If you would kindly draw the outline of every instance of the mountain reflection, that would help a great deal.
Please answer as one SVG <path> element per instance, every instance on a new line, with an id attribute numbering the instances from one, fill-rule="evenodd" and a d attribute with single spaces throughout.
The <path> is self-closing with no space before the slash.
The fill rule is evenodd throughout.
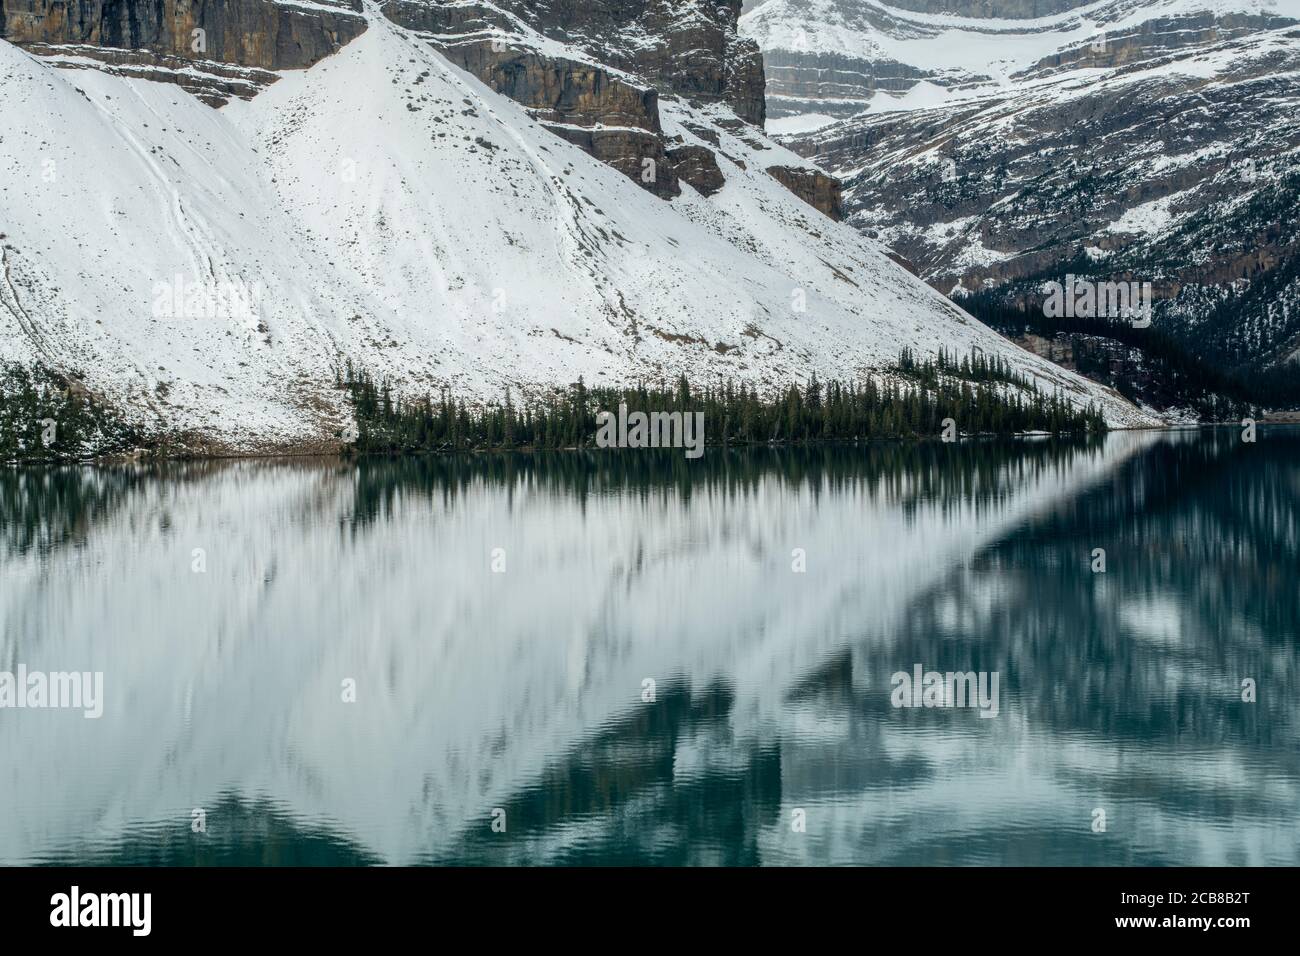
<path id="1" fill-rule="evenodd" d="M 712 450 L 697 463 L 677 455 L 585 453 L 351 462 L 253 462 L 4 476 L 0 481 L 0 648 L 8 665 L 105 671 L 105 717 L 32 710 L 0 712 L 0 745 L 15 759 L 0 794 L 14 811 L 0 820 L 0 861 L 508 864 L 1179 864 L 1300 862 L 1296 572 L 1300 430 L 1273 428 L 1244 445 L 1235 430 L 1112 435 L 1089 443 L 1046 441 Z M 1002 701 L 995 720 L 961 709 L 894 709 L 890 676 L 918 665 L 938 671 L 997 671 Z M 193 807 L 207 809 L 209 834 L 190 833 Z M 1243 678 L 1257 682 L 1257 702 L 1241 701 Z M 357 703 L 340 701 L 343 680 L 355 680 Z M 1105 549 L 1106 573 L 1090 570 L 1096 548 Z M 1090 830 L 1096 808 L 1106 811 L 1106 832 Z"/>

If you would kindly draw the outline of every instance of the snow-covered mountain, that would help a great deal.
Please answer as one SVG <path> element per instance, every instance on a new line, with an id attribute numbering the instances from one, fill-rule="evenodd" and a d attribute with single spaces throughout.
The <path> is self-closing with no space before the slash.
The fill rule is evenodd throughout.
<path id="1" fill-rule="evenodd" d="M 1270 367 L 1300 355 L 1300 63 L 1300 3 L 1295 0 L 1109 0 L 1088 4 L 967 3 L 919 0 L 895 4 L 769 0 L 744 17 L 741 27 L 763 43 L 772 85 L 789 95 L 772 97 L 772 113 L 801 111 L 771 125 L 801 131 L 783 140 L 842 179 L 848 220 L 895 251 L 941 291 L 996 288 L 1011 301 L 1037 305 L 1043 283 L 1070 274 L 1153 283 L 1156 325 L 1220 368 Z M 904 63 L 911 73 L 889 86 L 818 85 L 811 52 L 796 73 L 780 65 L 793 35 L 815 52 L 837 43 L 883 74 Z"/>
<path id="2" fill-rule="evenodd" d="M 1294 0 L 887 0 L 760 0 L 741 18 L 741 33 L 754 39 L 763 51 L 768 90 L 768 116 L 778 119 L 772 130 L 787 133 L 867 111 L 911 108 L 942 103 L 965 89 L 990 85 L 1000 86 L 1074 67 L 1106 67 L 1292 24 L 1298 14 Z"/>
<path id="3" fill-rule="evenodd" d="M 810 374 L 845 377 L 879 372 L 906 344 L 922 352 L 979 347 L 1082 403 L 1098 401 L 1116 424 L 1151 421 L 1116 396 L 1015 348 L 890 261 L 880 245 L 821 213 L 835 197 L 825 174 L 762 135 L 732 8 L 709 8 L 709 18 L 674 18 L 671 43 L 640 34 L 599 63 L 573 23 L 533 21 L 502 6 L 401 2 L 385 6 L 242 0 L 227 7 L 229 22 L 140 17 L 113 35 L 109 5 L 101 5 L 99 27 L 57 20 L 51 3 L 40 20 L 4 7 L 5 34 L 23 45 L 0 41 L 0 246 L 3 254 L 0 356 L 78 374 L 89 389 L 163 430 L 236 446 L 306 444 L 336 434 L 342 413 L 333 370 L 350 357 L 412 392 L 450 388 L 477 399 L 570 383 L 613 384 L 686 372 L 695 382 L 730 377 L 775 387 Z M 627 67 L 673 72 L 666 51 L 685 42 L 718 51 L 661 89 Z"/>

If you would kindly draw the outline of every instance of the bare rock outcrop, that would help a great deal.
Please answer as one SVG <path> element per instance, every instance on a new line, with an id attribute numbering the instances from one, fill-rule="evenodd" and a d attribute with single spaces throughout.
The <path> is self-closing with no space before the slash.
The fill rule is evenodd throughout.
<path id="1" fill-rule="evenodd" d="M 226 0 L 220 3 L 199 3 L 192 0 L 156 0 L 142 3 L 129 0 L 3 0 L 0 4 L 0 37 L 41 56 L 97 59 L 113 72 L 175 82 L 216 106 L 233 96 L 251 96 L 275 79 L 275 71 L 306 68 L 335 51 L 367 29 L 359 0 L 326 0 L 302 6 L 266 0 Z"/>

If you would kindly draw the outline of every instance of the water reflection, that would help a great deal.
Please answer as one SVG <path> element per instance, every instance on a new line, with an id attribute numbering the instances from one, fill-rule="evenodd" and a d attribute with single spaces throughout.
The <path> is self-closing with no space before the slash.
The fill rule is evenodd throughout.
<path id="1" fill-rule="evenodd" d="M 0 667 L 105 671 L 106 713 L 97 722 L 63 710 L 1 710 L 0 862 L 197 863 L 667 863 L 1059 864 L 1068 863 L 1300 863 L 1295 591 L 1300 430 L 1274 428 L 1245 446 L 1234 431 L 1117 435 L 1083 444 L 1052 441 L 713 451 L 697 462 L 647 452 L 361 462 L 248 462 L 0 472 Z M 889 676 L 916 665 L 1000 672 L 1001 714 L 891 708 Z M 1241 703 L 1241 678 L 1258 681 L 1258 702 Z M 1106 549 L 1107 573 L 1089 571 L 1092 549 Z M 206 810 L 208 833 L 191 833 L 192 809 Z M 1094 807 L 1107 810 L 1107 832 L 1091 832 Z M 504 810 L 507 833 L 492 832 L 492 809 Z M 342 702 L 342 681 L 356 681 L 357 702 Z M 806 813 L 806 832 L 791 831 L 794 810 Z"/>

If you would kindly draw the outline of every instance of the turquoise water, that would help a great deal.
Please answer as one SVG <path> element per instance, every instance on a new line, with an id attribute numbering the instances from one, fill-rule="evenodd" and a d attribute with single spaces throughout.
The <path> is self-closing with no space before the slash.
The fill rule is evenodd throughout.
<path id="1" fill-rule="evenodd" d="M 1298 569 L 1300 429 L 1269 428 L 1250 445 L 1234 430 L 1117 434 L 1089 444 L 1045 441 L 709 451 L 700 461 L 645 451 L 393 461 L 251 461 L 0 473 L 0 671 L 102 672 L 102 717 L 73 708 L 0 708 L 0 863 L 193 864 L 1300 864 Z M 975 707 L 894 707 L 894 675 L 917 667 L 998 676 L 996 717 Z"/>

